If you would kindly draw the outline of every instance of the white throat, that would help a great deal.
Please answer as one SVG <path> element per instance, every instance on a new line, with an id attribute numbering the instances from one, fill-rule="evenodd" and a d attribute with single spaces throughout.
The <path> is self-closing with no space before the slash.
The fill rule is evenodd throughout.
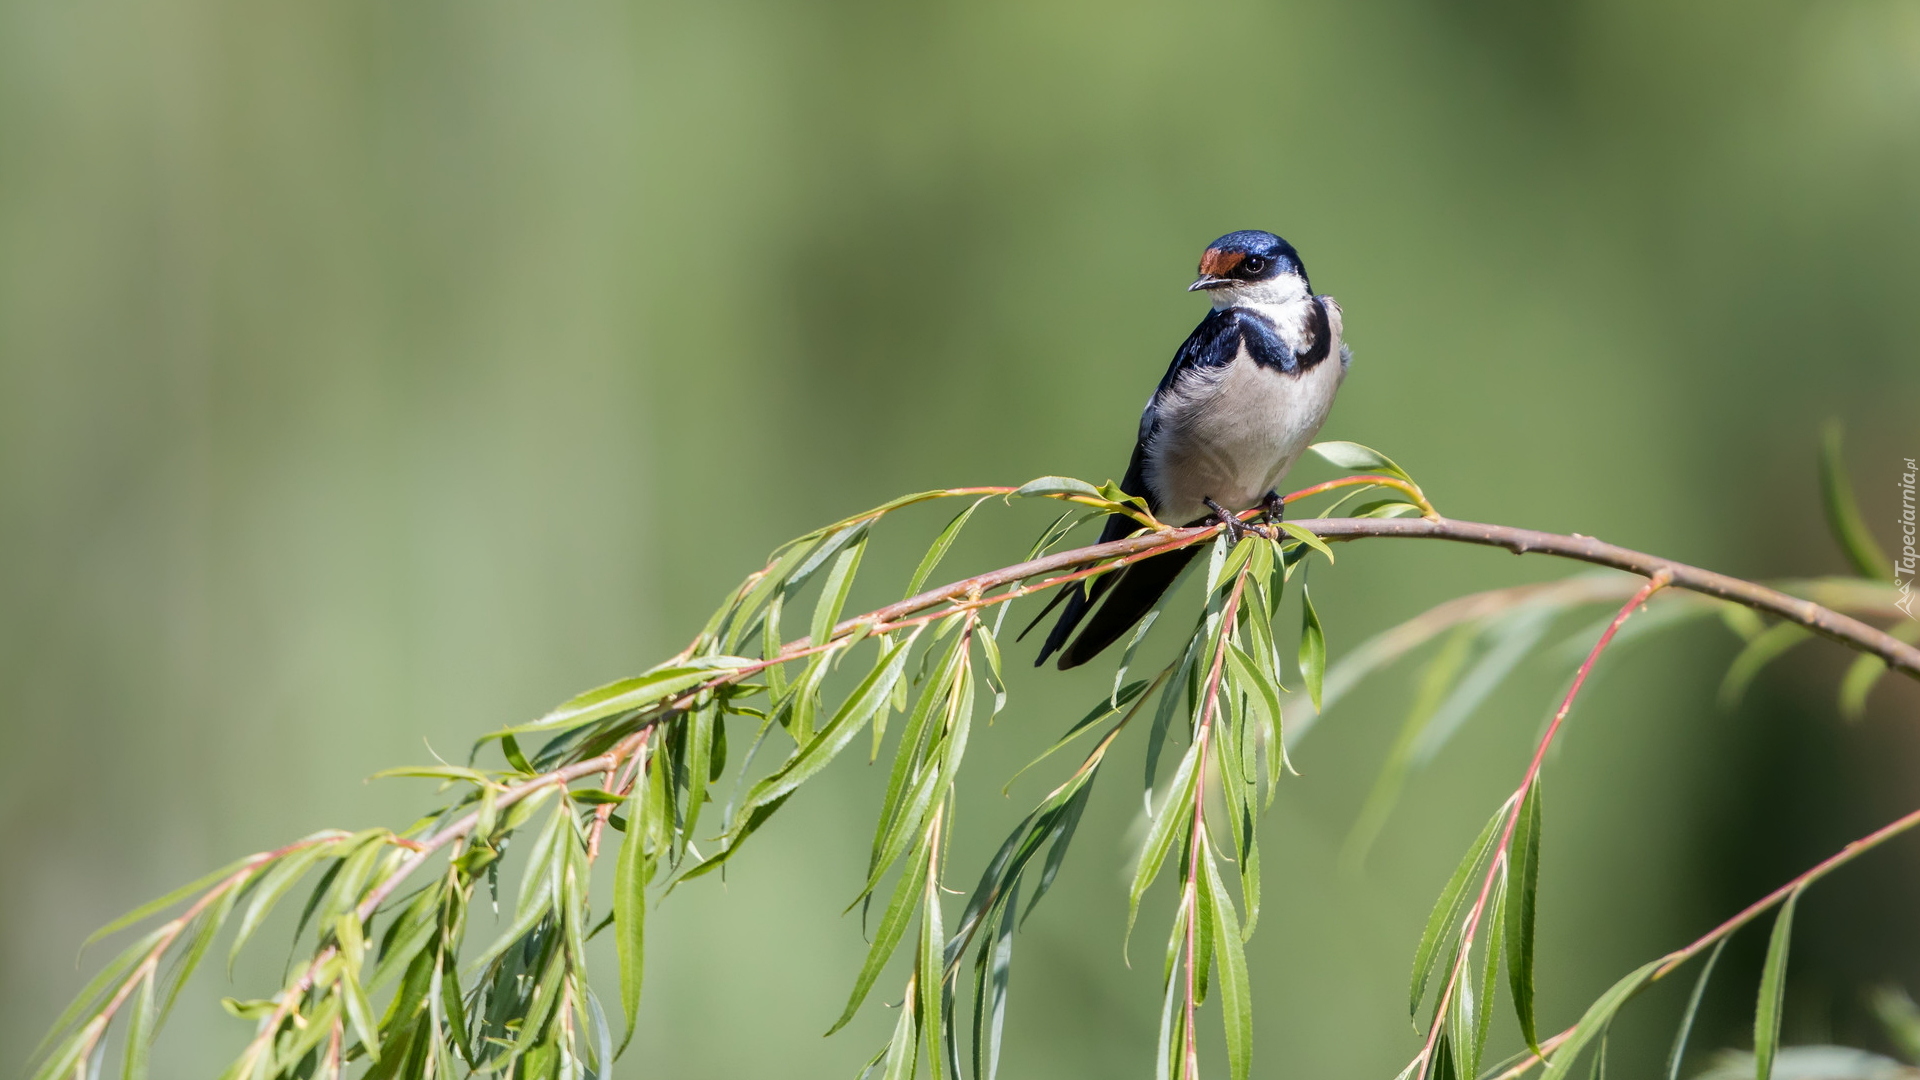
<path id="1" fill-rule="evenodd" d="M 1283 307 L 1310 299 L 1310 292 L 1304 280 L 1297 275 L 1285 274 L 1268 280 L 1236 284 L 1211 290 L 1210 296 L 1214 310 L 1221 310 L 1232 307 Z"/>

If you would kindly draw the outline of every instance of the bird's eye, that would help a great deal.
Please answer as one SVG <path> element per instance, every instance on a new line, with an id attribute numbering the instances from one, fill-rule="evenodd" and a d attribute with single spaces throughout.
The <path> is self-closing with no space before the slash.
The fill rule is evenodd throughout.
<path id="1" fill-rule="evenodd" d="M 1254 275 L 1262 273 L 1267 267 L 1267 260 L 1259 256 L 1249 256 L 1242 264 L 1242 268 L 1246 273 Z"/>

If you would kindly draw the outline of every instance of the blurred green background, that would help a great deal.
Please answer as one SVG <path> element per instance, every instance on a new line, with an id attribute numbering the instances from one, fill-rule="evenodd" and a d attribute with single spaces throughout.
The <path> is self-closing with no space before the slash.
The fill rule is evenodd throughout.
<path id="1" fill-rule="evenodd" d="M 404 823 L 429 794 L 414 781 L 360 782 L 379 767 L 421 760 L 671 652 L 776 541 L 908 489 L 1121 472 L 1139 405 L 1203 305 L 1181 291 L 1204 242 L 1233 228 L 1273 228 L 1299 245 L 1317 288 L 1340 297 L 1357 361 L 1325 435 L 1378 445 L 1410 468 L 1451 515 L 1591 534 L 1748 576 L 1843 570 L 1819 520 L 1812 456 L 1821 419 L 1843 417 L 1864 512 L 1888 541 L 1898 459 L 1920 453 L 1920 9 L 1910 0 L 1284 3 L 717 1 L 696 5 L 0 0 L 0 947 L 0 1058 L 12 1069 L 104 953 L 73 954 L 92 927 L 205 869 L 318 827 Z M 1839 650 L 1812 644 L 1730 716 L 1711 703 L 1730 639 L 1705 628 L 1615 657 L 1551 768 L 1543 928 L 1543 1007 L 1556 1030 L 1613 978 L 1915 801 L 1920 694 L 1886 685 L 1864 725 L 1844 727 L 1831 706 Z M 1406 966 L 1432 894 L 1518 772 L 1557 677 L 1536 665 L 1416 779 L 1359 879 L 1337 874 L 1334 857 L 1410 695 L 1399 671 L 1329 713 L 1268 820 L 1267 908 L 1252 954 L 1263 1075 L 1391 1076 L 1417 1046 L 1403 1015 Z M 885 1036 L 886 1008 L 823 1041 L 865 947 L 856 918 L 837 915 L 856 887 L 876 801 L 870 771 L 851 759 L 795 801 L 731 875 L 682 888 L 653 920 L 640 1069 L 673 1076 L 851 1076 Z M 1136 764 L 1097 796 L 1061 885 L 1020 938 L 1007 1064 L 1013 1075 L 1146 1075 L 1157 1008 L 1155 960 L 1126 967 L 1118 949 Z M 1794 961 L 1788 1040 L 1874 1040 L 1857 995 L 1885 978 L 1920 984 L 1920 847 L 1900 846 L 1810 896 Z M 1388 541 L 1349 547 L 1315 585 L 1334 652 L 1457 592 L 1566 573 L 1546 562 Z M 1099 691 L 1104 674 L 1022 676 L 1011 713 L 975 745 L 958 885 L 1045 785 L 997 786 Z M 177 1012 L 162 1077 L 209 1076 L 244 1036 L 214 999 L 268 990 L 274 946 L 232 986 L 204 977 Z M 1614 1050 L 1637 1073 L 1663 1053 L 1678 992 L 1665 986 L 1623 1021 Z M 1703 1021 L 1702 1046 L 1742 1044 L 1758 961 L 1741 953 Z M 1004 512 L 968 557 L 1012 559 L 1040 520 Z M 921 536 L 904 527 L 876 568 L 897 589 Z"/>

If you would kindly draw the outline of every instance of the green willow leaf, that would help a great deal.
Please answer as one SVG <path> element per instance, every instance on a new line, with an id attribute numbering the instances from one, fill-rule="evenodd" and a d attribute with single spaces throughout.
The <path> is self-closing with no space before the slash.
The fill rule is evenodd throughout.
<path id="1" fill-rule="evenodd" d="M 1301 587 L 1302 623 L 1298 660 L 1301 672 L 1316 713 L 1321 710 L 1326 658 L 1326 648 L 1324 630 L 1304 580 Z"/>
<path id="2" fill-rule="evenodd" d="M 1738 704 L 1751 684 L 1765 666 L 1795 646 L 1811 637 L 1813 632 L 1797 623 L 1779 622 L 1750 640 L 1730 665 L 1719 691 L 1718 700 L 1722 709 L 1730 709 Z"/>
<path id="3" fill-rule="evenodd" d="M 810 643 L 815 645 L 824 644 L 837 623 L 851 589 L 867 545 L 867 537 L 864 533 L 837 556 L 822 589 L 810 623 Z"/>
<path id="4" fill-rule="evenodd" d="M 695 835 L 698 820 L 707 798 L 707 789 L 710 782 L 715 739 L 722 728 L 720 720 L 721 706 L 717 701 L 710 701 L 692 711 L 683 724 L 687 740 L 686 785 L 686 801 L 683 820 L 679 827 L 682 835 L 690 842 Z"/>
<path id="5" fill-rule="evenodd" d="M 1478 1010 L 1485 1006 L 1477 993 L 1470 947 L 1463 941 L 1456 944 L 1453 958 L 1444 969 L 1452 972 L 1454 961 L 1460 961 L 1460 978 L 1454 983 L 1447 1016 L 1434 1018 L 1434 1024 L 1443 1024 L 1455 1061 L 1455 1067 L 1461 1076 L 1471 1078 L 1476 1076 L 1479 1065 L 1475 1034 L 1478 1026 Z"/>
<path id="6" fill-rule="evenodd" d="M 110 987 L 118 987 L 135 965 L 146 957 L 167 931 L 165 925 L 152 931 L 129 946 L 91 979 L 49 1029 L 48 1034 L 30 1057 L 37 1058 L 67 1035 L 76 1021 L 99 1003 L 103 993 Z"/>
<path id="7" fill-rule="evenodd" d="M 869 720 L 889 702 L 894 682 L 900 678 L 908 655 L 923 627 L 916 627 L 888 649 L 870 672 L 828 723 L 775 772 L 755 785 L 742 805 L 742 818 L 750 818 L 755 810 L 782 798 L 823 769 L 847 746 Z M 738 839 L 738 826 L 732 836 Z"/>
<path id="8" fill-rule="evenodd" d="M 1111 697 L 1103 698 L 1049 747 L 1018 770 L 1002 789 L 1004 795 L 1019 777 L 1070 744 L 1075 738 L 1100 722 L 1124 711 L 1131 715 L 1130 707 L 1152 686 L 1148 681 L 1135 681 L 1117 690 Z"/>
<path id="9" fill-rule="evenodd" d="M 1080 786 L 1060 810 L 1046 836 L 1046 841 L 1050 846 L 1040 876 L 1022 919 L 1031 917 L 1033 910 L 1050 889 L 1058 875 L 1092 790 L 1092 779 L 1090 775 L 1088 780 Z"/>
<path id="10" fill-rule="evenodd" d="M 521 773 L 531 775 L 537 771 L 526 757 L 515 737 L 509 734 L 501 739 L 501 753 L 508 763 Z"/>
<path id="11" fill-rule="evenodd" d="M 1591 1004 L 1576 1026 L 1554 1052 L 1539 1080 L 1566 1080 L 1576 1060 L 1589 1043 L 1604 1033 L 1614 1016 L 1627 1000 L 1645 986 L 1664 961 L 1654 959 L 1622 978 Z"/>
<path id="12" fill-rule="evenodd" d="M 1864 716 L 1868 697 L 1873 689 L 1889 669 L 1885 661 L 1870 653 L 1858 657 L 1851 663 L 1841 682 L 1837 706 L 1840 713 L 1847 721 L 1857 721 Z"/>
<path id="13" fill-rule="evenodd" d="M 1784 1004 L 1785 982 L 1791 940 L 1792 922 L 1803 885 L 1789 893 L 1777 916 L 1772 930 L 1760 980 L 1753 1035 L 1756 1080 L 1770 1080 L 1773 1064 L 1778 1053 L 1782 1012 Z"/>
<path id="14" fill-rule="evenodd" d="M 927 1058 L 932 1080 L 945 1080 L 943 1067 L 948 1055 L 941 1052 L 939 1043 L 952 1032 L 943 1017 L 946 994 L 943 973 L 945 935 L 941 917 L 938 876 L 930 872 L 925 876 L 924 891 L 921 903 L 921 934 L 916 953 L 917 969 L 915 979 L 918 992 L 918 1025 L 923 1037 L 929 1044 Z M 930 846 L 937 843 L 937 837 L 929 836 Z"/>
<path id="15" fill-rule="evenodd" d="M 709 656 L 686 662 L 664 665 L 637 676 L 620 680 L 586 692 L 566 701 L 535 721 L 506 728 L 487 737 L 496 738 L 536 731 L 558 732 L 572 729 L 605 717 L 647 707 L 739 668 L 756 663 L 748 658 L 732 656 Z"/>
<path id="16" fill-rule="evenodd" d="M 1842 681 L 1838 705 L 1843 717 L 1851 721 L 1857 720 L 1864 715 L 1868 697 L 1876 685 L 1889 669 L 1884 660 L 1872 655 L 1860 655 L 1849 667 Z M 1920 622 L 1908 620 L 1889 628 L 1888 633 L 1896 639 L 1909 644 L 1920 642 Z"/>
<path id="17" fill-rule="evenodd" d="M 1689 997 L 1668 1056 L 1665 1072 L 1666 1080 L 1679 1080 L 1680 1074 L 1690 1033 L 1712 973 L 1729 938 L 1723 937 L 1715 946 L 1696 980 Z"/>
<path id="18" fill-rule="evenodd" d="M 648 778 L 642 773 L 637 782 L 630 825 L 617 858 L 614 883 L 613 913 L 620 982 L 620 998 L 625 1027 L 618 1052 L 623 1053 L 634 1033 L 642 988 L 644 967 L 644 925 L 646 902 L 646 887 L 651 876 L 652 864 L 645 852 L 646 829 L 643 820 L 643 799 L 638 797 Z"/>
<path id="19" fill-rule="evenodd" d="M 1252 1056 L 1253 1016 L 1245 948 L 1233 905 L 1214 862 L 1211 850 L 1205 850 L 1201 859 L 1205 883 L 1211 898 L 1210 908 L 1217 927 L 1214 937 L 1219 969 L 1222 1016 L 1231 1077 L 1235 1080 L 1245 1080 L 1249 1077 Z"/>
<path id="20" fill-rule="evenodd" d="M 885 1062 L 882 1080 L 911 1080 L 917 1061 L 919 1027 L 915 988 L 910 984 L 900 1009 L 900 1015 L 884 1055 Z"/>
<path id="21" fill-rule="evenodd" d="M 1859 577 L 1882 581 L 1893 580 L 1892 564 L 1873 537 L 1860 513 L 1851 484 L 1847 478 L 1841 448 L 1843 431 L 1838 421 L 1829 421 L 1824 430 L 1821 448 L 1819 478 L 1827 524 L 1833 536 Z"/>
<path id="22" fill-rule="evenodd" d="M 97 930 L 84 941 L 81 947 L 82 951 L 104 938 L 143 920 L 189 897 L 197 894 L 245 867 L 251 858 L 237 860 L 130 911 Z"/>
<path id="23" fill-rule="evenodd" d="M 1498 835 L 1508 807 L 1504 805 L 1488 822 L 1459 863 L 1437 899 L 1417 947 L 1410 985 L 1409 1014 L 1417 1014 L 1442 946 L 1450 934 L 1466 904 L 1467 884 L 1473 872 L 1483 861 Z"/>
<path id="24" fill-rule="evenodd" d="M 1002 1041 L 1013 946 L 1014 922 L 1010 913 L 1018 909 L 1018 881 L 1007 889 L 1004 914 L 988 928 L 988 940 L 979 950 L 976 965 L 976 989 L 974 1011 L 973 1064 L 975 1076 L 981 1080 L 996 1080 Z"/>
<path id="25" fill-rule="evenodd" d="M 1191 823 L 1194 793 L 1202 744 L 1196 742 L 1189 746 L 1168 788 L 1167 794 L 1142 846 L 1140 858 L 1130 885 L 1127 933 L 1128 939 L 1136 919 L 1140 900 L 1157 875 L 1183 825 Z"/>
<path id="26" fill-rule="evenodd" d="M 1473 1031 L 1471 1054 L 1476 1063 L 1482 1059 L 1494 1012 L 1494 1006 L 1505 943 L 1505 912 L 1508 899 L 1508 876 L 1504 865 L 1496 880 L 1493 892 L 1480 925 L 1485 937 L 1482 968 L 1479 983 L 1479 1000 Z"/>
<path id="27" fill-rule="evenodd" d="M 1280 529 L 1313 550 L 1323 554 L 1331 564 L 1335 559 L 1333 551 L 1321 538 L 1304 527 L 1292 522 L 1280 522 Z"/>
<path id="28" fill-rule="evenodd" d="M 933 729 L 932 720 L 937 709 L 946 704 L 952 691 L 957 667 L 965 661 L 966 635 L 959 635 L 950 643 L 933 677 L 929 679 L 901 731 L 870 853 L 869 880 L 862 898 L 877 885 L 878 877 L 905 846 L 905 837 L 917 830 L 919 813 L 923 810 L 922 788 L 932 770 L 925 768 L 917 779 L 915 770 L 925 765 L 923 755 Z"/>
<path id="29" fill-rule="evenodd" d="M 186 981 L 202 961 L 217 935 L 223 927 L 238 899 L 239 889 L 235 888 L 226 891 L 215 904 L 197 918 L 194 933 L 187 947 L 176 960 L 166 982 L 159 988 L 160 1002 L 159 1022 L 164 1022 Z"/>
<path id="30" fill-rule="evenodd" d="M 901 940 L 919 902 L 927 875 L 928 861 L 925 839 L 912 854 L 896 886 L 889 904 L 876 928 L 873 941 L 843 1012 L 826 1034 L 830 1035 L 844 1027 L 854 1016 Z"/>
<path id="31" fill-rule="evenodd" d="M 1412 482 L 1410 475 L 1385 455 L 1376 450 L 1358 443 L 1343 441 L 1330 441 L 1312 444 L 1308 449 L 1332 464 L 1351 472 L 1374 471 L 1388 474 Z"/>
<path id="32" fill-rule="evenodd" d="M 122 1080 L 147 1080 L 152 1045 L 157 1026 L 154 980 L 150 976 L 142 980 L 132 999 L 133 1003 L 125 1036 Z"/>
<path id="33" fill-rule="evenodd" d="M 1370 501 L 1355 508 L 1347 515 L 1356 518 L 1375 518 L 1384 519 L 1419 515 L 1423 511 L 1417 506 L 1400 499 L 1390 498 Z"/>
<path id="34" fill-rule="evenodd" d="M 1473 1080 L 1471 1074 L 1463 1076 L 1456 1063 L 1452 1040 L 1448 1034 L 1443 1033 L 1437 1042 L 1432 1066 L 1427 1075 L 1427 1080 Z"/>
<path id="35" fill-rule="evenodd" d="M 1507 905 L 1505 932 L 1510 993 L 1522 1037 L 1536 1056 L 1541 1056 L 1537 1030 L 1534 977 L 1535 931 L 1541 833 L 1541 784 L 1536 777 L 1519 809 L 1508 851 L 1511 887 L 1514 891 Z"/>
<path id="36" fill-rule="evenodd" d="M 1010 494 L 1008 498 L 1068 495 L 1081 495 L 1097 498 L 1103 498 L 1099 489 L 1088 483 L 1074 478 L 1055 476 L 1044 476 L 1028 482 Z"/>
<path id="37" fill-rule="evenodd" d="M 937 537 L 920 562 L 903 594 L 903 598 L 916 595 L 934 570 L 948 553 L 957 536 L 974 512 L 993 496 L 982 496 L 953 518 Z"/>
<path id="38" fill-rule="evenodd" d="M 283 857 L 260 878 L 230 946 L 228 961 L 229 974 L 236 957 L 265 918 L 285 895 L 317 862 L 333 853 L 332 846 L 323 844 L 306 848 Z"/>

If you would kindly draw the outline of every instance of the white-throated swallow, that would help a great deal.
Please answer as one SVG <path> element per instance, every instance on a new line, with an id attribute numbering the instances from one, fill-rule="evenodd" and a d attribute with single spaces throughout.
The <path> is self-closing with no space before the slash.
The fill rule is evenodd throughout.
<path id="1" fill-rule="evenodd" d="M 1283 511 L 1276 487 L 1322 426 L 1351 359 L 1342 340 L 1342 311 L 1331 297 L 1314 295 L 1297 252 L 1287 241 L 1267 231 L 1247 230 L 1225 234 L 1206 248 L 1190 290 L 1207 290 L 1213 308 L 1182 345 L 1144 409 L 1122 491 L 1143 498 L 1159 520 L 1197 524 L 1263 505 L 1272 521 Z M 1124 634 L 1148 612 L 1200 548 L 1194 546 L 1150 558 L 1082 584 L 1069 585 L 1050 605 L 1066 603 L 1036 660 L 1036 667 L 1057 651 L 1061 670 L 1084 664 Z M 1114 514 L 1105 523 L 1100 542 L 1123 538 L 1140 528 L 1133 518 Z"/>

